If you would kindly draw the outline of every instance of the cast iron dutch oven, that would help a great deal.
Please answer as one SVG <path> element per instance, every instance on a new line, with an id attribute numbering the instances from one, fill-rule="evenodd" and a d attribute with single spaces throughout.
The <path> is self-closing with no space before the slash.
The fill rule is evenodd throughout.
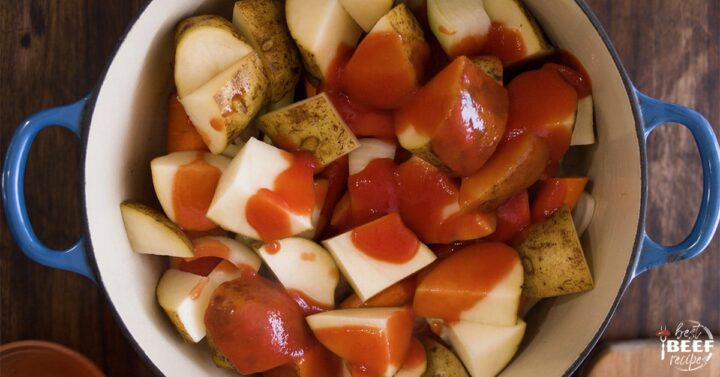
<path id="1" fill-rule="evenodd" d="M 214 367 L 204 348 L 182 342 L 156 302 L 154 289 L 164 267 L 161 259 L 133 253 L 128 243 L 118 205 L 127 198 L 150 198 L 153 192 L 148 168 L 150 159 L 163 152 L 166 101 L 172 89 L 173 31 L 178 20 L 191 15 L 208 12 L 229 16 L 231 4 L 228 0 L 154 0 L 147 5 L 126 33 L 97 88 L 90 95 L 73 104 L 36 113 L 19 126 L 8 149 L 3 172 L 3 198 L 10 231 L 21 248 L 31 258 L 44 265 L 79 273 L 97 282 L 116 311 L 117 318 L 136 347 L 159 372 L 167 376 L 194 375 L 220 376 L 229 373 Z M 694 257 L 708 246 L 716 229 L 720 212 L 720 148 L 711 127 L 699 113 L 687 108 L 653 99 L 637 91 L 629 80 L 608 37 L 586 4 L 578 0 L 525 0 L 553 43 L 575 54 L 589 72 L 593 86 L 597 139 L 588 173 L 593 182 L 592 193 L 597 203 L 594 217 L 583 242 L 597 287 L 586 293 L 549 300 L 528 319 L 529 326 L 522 349 L 501 376 L 555 376 L 572 374 L 595 345 L 629 283 L 640 273 L 657 266 Z M 23 198 L 23 177 L 28 153 L 36 134 L 48 126 L 63 126 L 80 136 L 84 148 L 81 185 L 86 229 L 82 238 L 69 250 L 50 250 L 34 236 Z M 648 188 L 646 140 L 655 127 L 667 122 L 681 123 L 691 131 L 700 153 L 704 184 L 699 214 L 690 235 L 677 246 L 664 247 L 650 239 L 644 230 Z"/>

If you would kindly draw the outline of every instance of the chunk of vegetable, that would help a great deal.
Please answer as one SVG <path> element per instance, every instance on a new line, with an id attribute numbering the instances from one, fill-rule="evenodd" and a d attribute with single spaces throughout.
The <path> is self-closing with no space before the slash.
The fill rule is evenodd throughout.
<path id="1" fill-rule="evenodd" d="M 187 18 L 176 27 L 175 42 L 176 43 L 174 77 L 179 96 L 184 97 L 197 89 L 230 67 L 252 51 L 251 46 L 244 42 L 235 32 L 231 23 L 220 16 L 206 15 Z"/>
<path id="2" fill-rule="evenodd" d="M 508 99 L 506 90 L 465 57 L 459 57 L 439 73 L 396 113 L 395 121 L 396 131 L 400 144 L 412 153 L 437 166 L 446 167 L 455 174 L 462 176 L 468 176 L 478 171 L 493 154 L 503 136 L 508 118 Z"/>
<path id="3" fill-rule="evenodd" d="M 393 0 L 339 0 L 343 7 L 362 28 L 365 32 L 369 32 L 381 17 L 382 17 L 389 12 L 393 5 Z"/>
<path id="4" fill-rule="evenodd" d="M 180 100 L 207 146 L 215 154 L 220 154 L 225 150 L 229 143 L 239 137 L 254 118 L 266 104 L 269 84 L 261 59 L 256 52 L 250 52 L 235 63 L 187 95 L 181 96 Z"/>
<path id="5" fill-rule="evenodd" d="M 300 51 L 307 72 L 315 79 L 319 81 L 325 81 L 331 72 L 332 66 L 341 50 L 354 48 L 359 40 L 362 30 L 342 6 L 339 0 L 287 0 L 285 8 L 288 28 Z"/>
<path id="6" fill-rule="evenodd" d="M 427 368 L 423 377 L 470 377 L 464 367 L 462 363 L 454 353 L 440 343 L 428 337 L 422 339 L 422 343 L 425 348 L 427 356 Z"/>
<path id="7" fill-rule="evenodd" d="M 258 124 L 261 130 L 273 140 L 273 144 L 290 151 L 305 150 L 313 154 L 321 168 L 359 147 L 358 140 L 347 126 L 335 109 L 326 94 L 323 93 L 261 116 Z"/>
<path id="8" fill-rule="evenodd" d="M 423 32 L 418 22 L 405 5 L 400 4 L 381 18 L 370 32 L 360 43 L 342 72 L 341 88 L 355 101 L 379 109 L 394 109 L 402 105 L 417 88 L 422 77 L 425 63 L 429 55 L 429 48 L 423 36 Z"/>
<path id="9" fill-rule="evenodd" d="M 552 216 L 540 222 L 529 227 L 524 233 L 524 237 L 517 246 L 524 268 L 523 296 L 534 298 L 550 297 L 581 292 L 589 290 L 593 287 L 593 279 L 581 247 L 570 212 L 569 208 L 565 205 Z"/>
<path id="10" fill-rule="evenodd" d="M 471 176 L 464 178 L 460 190 L 460 202 L 462 208 L 476 208 L 480 206 L 487 208 L 496 208 L 513 195 L 527 188 L 540 178 L 547 165 L 549 154 L 548 147 L 544 141 L 530 134 L 521 136 L 502 146 L 478 172 Z"/>
<path id="11" fill-rule="evenodd" d="M 131 247 L 135 253 L 173 256 L 180 257 L 193 257 L 192 244 L 182 230 L 159 211 L 139 203 L 131 201 L 126 201 L 121 204 L 120 208 L 127 236 Z"/>
<path id="12" fill-rule="evenodd" d="M 427 11 L 430 28 L 445 52 L 452 58 L 463 55 L 472 56 L 480 53 L 486 41 L 490 30 L 491 22 L 481 1 L 469 0 L 427 0 Z"/>
<path id="13" fill-rule="evenodd" d="M 269 96 L 270 101 L 275 102 L 279 101 L 288 94 L 292 94 L 300 78 L 300 73 L 302 65 L 297 49 L 289 33 L 287 26 L 283 1 L 279 0 L 241 0 L 236 2 L 233 11 L 233 23 L 235 27 L 259 54 L 264 63 L 266 73 L 270 81 Z"/>

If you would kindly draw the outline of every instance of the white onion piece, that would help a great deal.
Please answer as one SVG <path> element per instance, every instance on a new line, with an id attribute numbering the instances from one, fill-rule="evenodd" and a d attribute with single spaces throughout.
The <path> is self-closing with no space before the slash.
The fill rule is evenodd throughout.
<path id="1" fill-rule="evenodd" d="M 593 217 L 595 206 L 595 200 L 590 194 L 583 192 L 579 198 L 573 212 L 573 219 L 576 230 L 579 237 L 582 236 L 588 227 Z"/>

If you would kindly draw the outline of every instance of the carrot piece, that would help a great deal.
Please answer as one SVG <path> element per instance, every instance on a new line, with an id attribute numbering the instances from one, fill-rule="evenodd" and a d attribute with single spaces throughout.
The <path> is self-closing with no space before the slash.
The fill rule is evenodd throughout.
<path id="1" fill-rule="evenodd" d="M 538 222 L 552 215 L 565 204 L 572 210 L 583 191 L 588 181 L 588 177 L 570 177 L 568 178 L 553 178 L 544 180 L 533 203 L 532 210 L 532 218 L 533 222 Z"/>

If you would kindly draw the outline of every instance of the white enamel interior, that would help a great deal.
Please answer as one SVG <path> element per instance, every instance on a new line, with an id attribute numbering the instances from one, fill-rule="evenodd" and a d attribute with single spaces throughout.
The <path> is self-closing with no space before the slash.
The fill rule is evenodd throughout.
<path id="1" fill-rule="evenodd" d="M 148 162 L 163 152 L 167 100 L 172 84 L 173 28 L 178 21 L 189 15 L 210 12 L 231 17 L 233 0 L 155 0 L 149 4 L 132 28 L 119 49 L 100 89 L 91 121 L 85 166 L 85 189 L 89 234 L 101 280 L 120 318 L 135 341 L 161 372 L 168 376 L 214 376 L 233 375 L 214 366 L 205 347 L 184 343 L 163 314 L 155 299 L 155 287 L 164 265 L 161 258 L 133 253 L 126 238 L 118 204 L 127 199 L 135 198 L 154 203 Z M 572 0 L 526 0 L 529 6 L 555 44 L 573 52 L 585 66 L 593 82 L 598 138 L 589 172 L 592 182 L 592 192 L 597 201 L 596 213 L 588 232 L 583 239 L 596 286 L 591 292 L 547 301 L 533 311 L 522 350 L 502 376 L 555 376 L 563 374 L 581 354 L 605 319 L 620 288 L 631 258 L 639 218 L 641 197 L 641 166 L 639 146 L 630 101 L 618 70 L 599 35 L 581 10 Z"/>

